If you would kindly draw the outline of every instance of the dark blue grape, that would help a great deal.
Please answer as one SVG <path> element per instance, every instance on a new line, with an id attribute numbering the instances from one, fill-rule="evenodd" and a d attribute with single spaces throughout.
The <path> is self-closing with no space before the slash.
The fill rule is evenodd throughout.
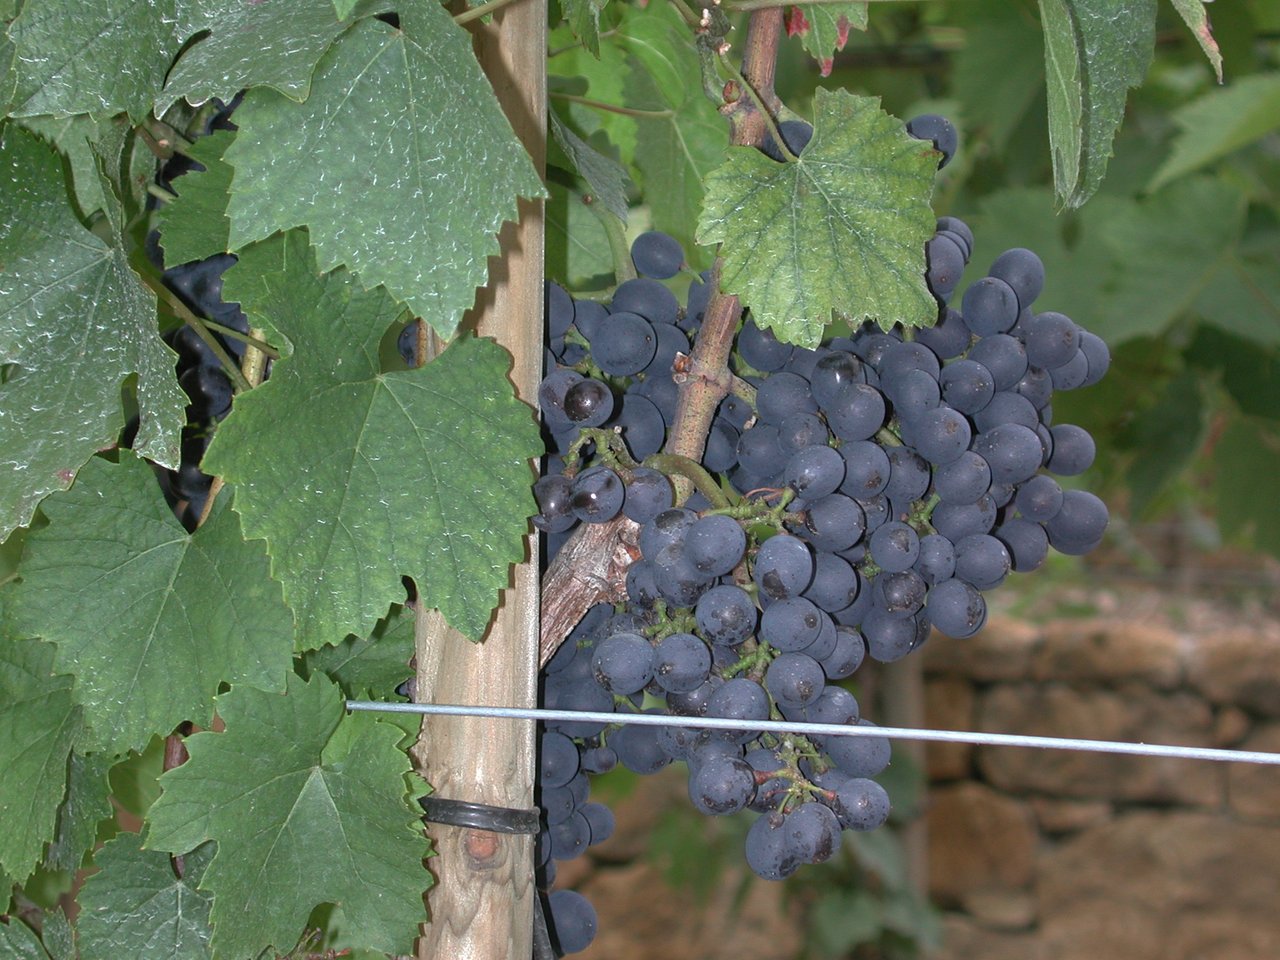
<path id="1" fill-rule="evenodd" d="M 649 231 L 638 236 L 631 246 L 632 261 L 638 273 L 661 280 L 670 278 L 676 275 L 684 264 L 684 253 L 678 241 L 669 235 L 658 231 Z"/>
<path id="2" fill-rule="evenodd" d="M 907 132 L 914 138 L 932 142 L 934 149 L 941 154 L 938 164 L 938 169 L 945 167 L 954 156 L 958 146 L 958 135 L 953 124 L 942 116 L 934 114 L 923 114 L 910 119 L 906 125 Z"/>
<path id="3" fill-rule="evenodd" d="M 628 312 L 636 314 L 655 324 L 675 324 L 679 313 L 679 303 L 674 294 L 664 285 L 656 280 L 641 277 L 623 282 L 616 288 L 610 308 L 612 313 Z"/>

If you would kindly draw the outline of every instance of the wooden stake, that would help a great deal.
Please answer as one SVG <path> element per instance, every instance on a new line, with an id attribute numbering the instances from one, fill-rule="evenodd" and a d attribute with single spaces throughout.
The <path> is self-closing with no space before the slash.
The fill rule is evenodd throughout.
<path id="1" fill-rule="evenodd" d="M 531 954 L 532 908 L 536 894 L 531 877 L 533 838 L 433 824 L 428 827 L 437 854 L 427 864 L 438 881 L 426 898 L 432 919 L 419 942 L 417 957 L 445 960 L 527 960 Z M 513 568 L 512 578 L 483 642 L 475 645 L 447 626 L 435 610 L 418 610 L 416 633 L 416 695 L 420 701 L 535 706 L 539 631 L 539 592 L 536 537 L 529 536 L 525 562 Z M 536 734 L 533 723 L 454 717 L 426 719 L 413 758 L 439 797 L 523 809 L 532 808 Z M 515 359 L 512 377 L 518 396 L 534 404 L 542 366 L 543 265 L 543 208 L 541 202 L 521 201 L 518 224 L 506 223 L 500 233 L 501 255 L 490 262 L 490 280 L 465 324 L 505 346 Z M 478 58 L 514 128 L 541 172 L 545 155 L 546 0 L 524 0 L 496 12 L 492 24 L 471 24 Z"/>

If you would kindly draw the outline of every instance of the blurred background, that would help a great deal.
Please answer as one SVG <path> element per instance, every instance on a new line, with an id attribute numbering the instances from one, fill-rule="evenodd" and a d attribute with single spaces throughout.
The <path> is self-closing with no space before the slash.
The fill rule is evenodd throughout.
<path id="1" fill-rule="evenodd" d="M 1014 577 L 991 595 L 992 621 L 977 638 L 959 643 L 935 637 L 920 656 L 858 674 L 853 685 L 867 715 L 888 724 L 1280 750 L 1280 224 L 1280 2 L 1237 0 L 1209 6 L 1227 77 L 1222 87 L 1172 5 L 1161 5 L 1155 62 L 1130 102 L 1102 190 L 1078 212 L 1055 210 L 1044 91 L 1044 56 L 1036 4 L 1027 0 L 957 0 L 950 2 L 873 4 L 868 32 L 852 34 L 826 79 L 798 43 L 783 43 L 777 89 L 788 107 L 805 117 L 818 84 L 874 94 L 898 117 L 941 112 L 961 131 L 960 154 L 940 175 L 935 210 L 965 219 L 975 232 L 974 278 L 1007 247 L 1029 246 L 1046 262 L 1047 282 L 1038 304 L 1067 314 L 1108 341 L 1115 361 L 1100 386 L 1055 397 L 1055 422 L 1083 425 L 1098 441 L 1097 464 L 1077 482 L 1105 498 L 1113 516 L 1104 548 L 1084 559 L 1056 556 L 1032 577 Z M 561 865 L 561 884 L 581 887 L 600 911 L 600 933 L 583 960 L 662 956 L 668 960 L 933 957 L 948 960 L 1275 960 L 1280 944 L 1280 771 L 1270 768 L 952 746 L 926 750 L 899 743 L 884 782 L 895 802 L 894 828 L 848 838 L 841 858 L 776 886 L 750 877 L 740 856 L 747 820 L 711 821 L 690 809 L 678 771 L 642 780 L 622 771 L 592 788 L 617 808 L 618 834 L 586 858 Z"/>

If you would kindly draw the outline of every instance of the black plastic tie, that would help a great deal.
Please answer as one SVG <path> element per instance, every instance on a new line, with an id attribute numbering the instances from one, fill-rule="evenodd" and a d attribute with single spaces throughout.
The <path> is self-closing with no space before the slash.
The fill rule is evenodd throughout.
<path id="1" fill-rule="evenodd" d="M 537 835 L 540 831 L 540 810 L 508 808 L 430 796 L 419 799 L 420 804 L 425 812 L 424 821 L 514 835 Z"/>

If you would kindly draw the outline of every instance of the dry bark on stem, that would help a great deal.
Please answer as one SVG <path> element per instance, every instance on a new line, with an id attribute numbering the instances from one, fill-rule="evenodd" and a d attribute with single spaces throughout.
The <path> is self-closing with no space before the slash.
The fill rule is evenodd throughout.
<path id="1" fill-rule="evenodd" d="M 589 607 L 599 602 L 617 602 L 624 593 L 625 567 L 638 556 L 635 525 L 623 517 L 608 524 L 580 526 L 561 549 L 542 583 L 541 662 L 548 660 Z M 720 261 L 716 260 L 711 280 L 716 291 L 709 302 L 693 352 L 680 372 L 678 411 L 665 451 L 700 460 L 716 408 L 732 387 L 733 379 L 727 365 L 741 308 L 737 297 L 718 293 Z M 750 18 L 743 62 L 743 76 L 771 110 L 779 103 L 773 88 L 777 52 L 783 25 L 781 9 L 755 11 Z M 732 123 L 732 141 L 737 144 L 759 144 L 765 124 L 747 96 L 743 95 L 721 108 Z M 687 497 L 688 482 L 677 479 L 677 492 Z"/>
<path id="2" fill-rule="evenodd" d="M 437 855 L 426 863 L 438 880 L 426 899 L 432 918 L 419 942 L 417 957 L 438 960 L 527 960 L 532 951 L 533 839 L 432 823 L 428 829 Z M 416 697 L 419 701 L 531 707 L 536 705 L 539 604 L 536 536 L 527 538 L 525 561 L 516 566 L 484 640 L 476 645 L 447 626 L 437 611 L 419 609 L 416 622 Z M 471 717 L 427 717 L 413 755 L 417 766 L 439 797 L 521 809 L 531 809 L 535 753 L 535 724 Z M 490 262 L 490 283 L 463 324 L 474 322 L 478 333 L 496 338 L 514 357 L 512 377 L 518 396 L 535 403 L 542 358 L 542 326 L 534 320 L 543 312 L 543 204 L 521 201 L 518 223 L 506 223 L 499 235 L 501 258 Z M 472 24 L 477 56 L 514 128 L 540 170 L 544 161 L 546 0 L 530 0 L 501 9 L 489 25 Z"/>

